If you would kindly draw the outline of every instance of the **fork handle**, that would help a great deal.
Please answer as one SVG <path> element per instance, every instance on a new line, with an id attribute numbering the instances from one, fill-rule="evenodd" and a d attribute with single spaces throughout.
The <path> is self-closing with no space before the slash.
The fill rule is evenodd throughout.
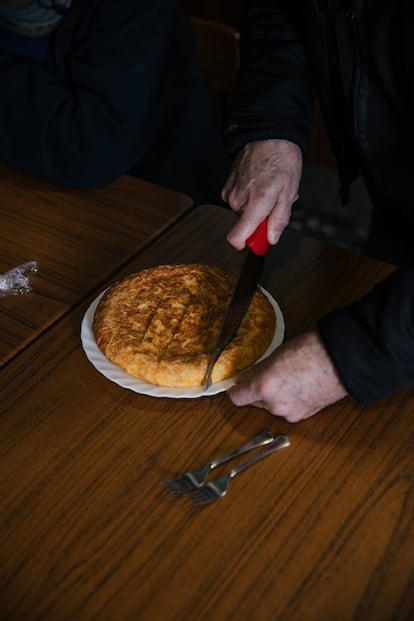
<path id="1" fill-rule="evenodd" d="M 214 460 L 210 465 L 211 469 L 216 467 L 241 455 L 255 448 L 271 443 L 275 439 L 272 433 L 267 430 L 263 430 L 262 432 L 241 447 L 235 450 L 228 454 Z"/>
<path id="2" fill-rule="evenodd" d="M 278 435 L 274 440 L 267 445 L 265 449 L 248 460 L 232 469 L 229 474 L 230 478 L 232 478 L 246 469 L 257 462 L 265 458 L 275 452 L 290 445 L 290 439 L 285 435 Z"/>

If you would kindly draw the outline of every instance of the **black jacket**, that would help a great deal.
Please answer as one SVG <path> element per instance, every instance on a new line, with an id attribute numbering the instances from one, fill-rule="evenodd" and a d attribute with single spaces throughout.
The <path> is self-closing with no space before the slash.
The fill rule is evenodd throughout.
<path id="1" fill-rule="evenodd" d="M 392 3 L 385 0 L 362 1 L 358 0 L 256 0 L 250 2 L 241 38 L 241 69 L 226 137 L 227 146 L 231 154 L 250 141 L 272 138 L 287 138 L 306 150 L 314 98 L 318 96 L 333 150 L 336 156 L 344 201 L 351 182 L 362 169 L 378 192 L 409 209 L 414 208 L 412 189 L 413 89 L 414 48 L 411 35 L 414 15 L 407 1 Z M 320 333 L 349 393 L 359 401 L 372 401 L 414 384 L 414 266 L 398 271 L 361 300 L 346 308 L 338 310 L 318 322 Z M 364 14 L 363 5 L 369 6 Z"/>
<path id="2" fill-rule="evenodd" d="M 46 64 L 4 54 L 0 56 L 0 159 L 64 185 L 87 188 L 100 186 L 131 170 L 143 178 L 192 194 L 196 201 L 215 200 L 227 173 L 227 163 L 221 138 L 214 129 L 210 105 L 199 70 L 195 67 L 195 41 L 191 26 L 172 0 L 75 0 L 52 36 Z"/>

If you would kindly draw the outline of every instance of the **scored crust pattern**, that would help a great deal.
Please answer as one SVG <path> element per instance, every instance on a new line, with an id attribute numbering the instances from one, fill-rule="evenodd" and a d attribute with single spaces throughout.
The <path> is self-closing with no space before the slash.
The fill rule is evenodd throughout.
<path id="1" fill-rule="evenodd" d="M 232 272 L 211 265 L 193 264 L 162 265 L 133 274 L 110 287 L 99 302 L 93 320 L 93 331 L 99 349 L 112 362 L 134 377 L 160 386 L 185 387 L 199 386 L 203 384 L 209 358 L 212 351 L 234 287 L 236 275 Z M 276 320 L 273 308 L 264 294 L 257 288 L 249 309 L 236 335 L 223 352 L 213 368 L 212 381 L 217 382 L 230 377 L 254 363 L 266 350 L 274 334 Z"/>

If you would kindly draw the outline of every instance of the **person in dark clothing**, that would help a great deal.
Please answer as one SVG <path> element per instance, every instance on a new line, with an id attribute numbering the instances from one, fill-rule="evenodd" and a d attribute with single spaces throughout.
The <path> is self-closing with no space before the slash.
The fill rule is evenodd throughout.
<path id="1" fill-rule="evenodd" d="M 237 250 L 243 248 L 246 240 L 264 218 L 268 217 L 269 242 L 276 244 L 288 223 L 292 207 L 297 197 L 315 95 L 319 100 L 332 149 L 336 157 L 343 201 L 347 200 L 350 184 L 359 173 L 363 176 L 373 203 L 373 218 L 365 252 L 401 267 L 361 299 L 320 319 L 317 328 L 288 341 L 264 362 L 243 374 L 228 394 L 236 405 L 255 404 L 294 422 L 310 416 L 348 394 L 359 402 L 371 402 L 414 385 L 414 195 L 412 183 L 413 102 L 412 73 L 414 65 L 414 49 L 411 36 L 413 16 L 407 2 L 391 3 L 378 0 L 256 0 L 248 4 L 241 40 L 241 67 L 226 135 L 227 148 L 234 158 L 232 170 L 223 190 L 222 196 L 241 217 L 228 235 L 228 240 Z"/>
<path id="2" fill-rule="evenodd" d="M 0 0 L 0 159 L 65 186 L 89 189 L 103 185 L 126 172 L 191 195 L 195 202 L 217 202 L 230 166 L 219 132 L 215 129 L 211 105 L 199 70 L 195 63 L 195 36 L 188 20 L 171 0 Z"/>

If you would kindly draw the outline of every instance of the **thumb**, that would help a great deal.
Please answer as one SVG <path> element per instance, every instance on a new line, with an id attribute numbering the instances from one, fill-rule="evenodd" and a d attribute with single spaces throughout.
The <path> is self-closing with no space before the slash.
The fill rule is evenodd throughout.
<path id="1" fill-rule="evenodd" d="M 239 406 L 248 405 L 258 400 L 258 398 L 254 390 L 247 384 L 243 382 L 244 383 L 235 383 L 232 387 L 228 389 L 227 394 L 230 399 L 234 405 Z"/>

